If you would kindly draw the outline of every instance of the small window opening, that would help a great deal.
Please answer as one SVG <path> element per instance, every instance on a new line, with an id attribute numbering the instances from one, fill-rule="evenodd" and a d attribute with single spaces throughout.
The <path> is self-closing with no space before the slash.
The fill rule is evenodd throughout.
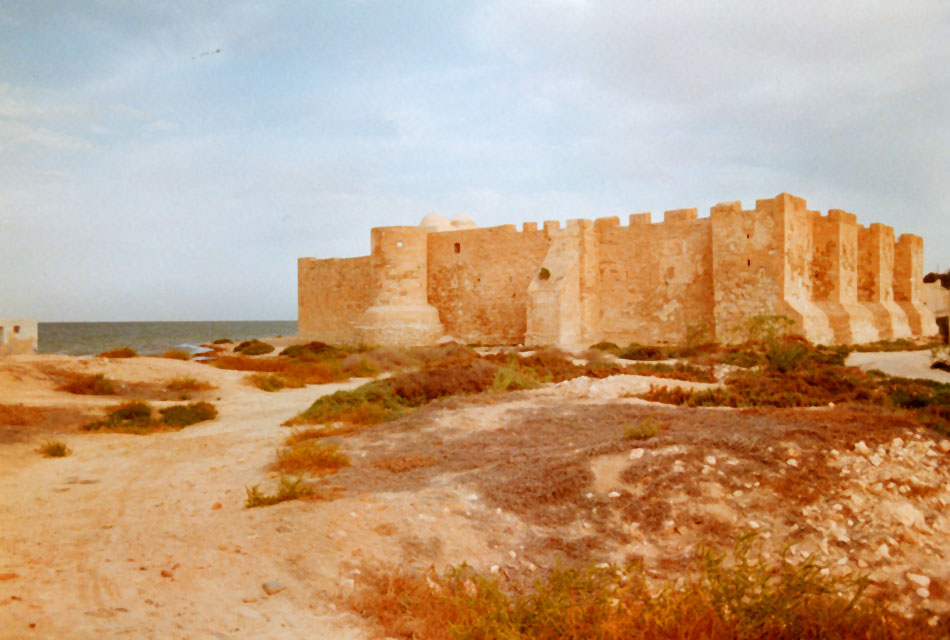
<path id="1" fill-rule="evenodd" d="M 747 266 L 751 266 L 751 259 L 748 259 L 747 262 Z"/>
<path id="2" fill-rule="evenodd" d="M 19 325 L 15 325 L 13 328 L 13 330 L 14 334 L 18 334 L 20 331 L 20 327 Z"/>
<path id="3" fill-rule="evenodd" d="M 403 246 L 403 242 L 402 241 L 398 241 L 396 244 L 396 246 L 401 248 Z"/>
<path id="4" fill-rule="evenodd" d="M 457 254 L 461 253 L 460 252 L 460 243 L 456 242 L 455 244 L 454 242 L 454 252 Z"/>
<path id="5" fill-rule="evenodd" d="M 751 239 L 751 234 L 747 234 L 747 239 Z"/>
<path id="6" fill-rule="evenodd" d="M 550 277 L 550 272 L 547 268 L 543 267 L 542 268 L 539 273 L 539 279 L 542 280 L 548 280 Z"/>

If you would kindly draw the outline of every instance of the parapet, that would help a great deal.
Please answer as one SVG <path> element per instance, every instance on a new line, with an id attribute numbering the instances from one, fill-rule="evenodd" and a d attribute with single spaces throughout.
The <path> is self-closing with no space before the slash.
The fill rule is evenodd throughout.
<path id="1" fill-rule="evenodd" d="M 38 324 L 36 319 L 22 318 L 10 318 L 8 319 L 0 319 L 0 356 L 32 354 L 37 353 L 38 341 Z"/>

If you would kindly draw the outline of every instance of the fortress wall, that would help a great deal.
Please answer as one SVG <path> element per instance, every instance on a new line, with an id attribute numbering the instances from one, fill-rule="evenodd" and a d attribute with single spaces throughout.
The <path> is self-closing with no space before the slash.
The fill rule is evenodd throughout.
<path id="1" fill-rule="evenodd" d="M 520 233 L 513 225 L 433 233 L 428 234 L 428 301 L 437 308 L 446 334 L 466 343 L 495 344 L 521 344 L 525 338 L 529 286 L 545 258 L 551 242 L 549 232 L 559 227 L 555 221 L 539 231 L 534 223 L 526 224 Z"/>
<path id="2" fill-rule="evenodd" d="M 841 344 L 873 342 L 879 338 L 872 313 L 857 301 L 857 258 L 858 248 L 856 215 L 840 210 L 830 210 L 827 216 L 813 215 L 814 252 L 810 267 L 815 304 L 826 314 L 834 334 L 835 342 Z"/>
<path id="3" fill-rule="evenodd" d="M 685 340 L 688 327 L 705 324 L 714 330 L 712 242 L 710 219 L 697 219 L 695 209 L 666 212 L 663 223 L 651 224 L 649 214 L 630 215 L 630 225 L 623 228 L 615 218 L 598 220 L 595 225 L 599 241 L 600 334 L 602 339 L 624 345 L 634 341 L 644 343 L 675 343 Z"/>
<path id="4" fill-rule="evenodd" d="M 934 315 L 921 301 L 921 287 L 923 283 L 923 239 L 918 236 L 910 234 L 902 234 L 895 245 L 894 268 L 894 296 L 896 304 L 905 312 L 912 332 L 917 337 L 933 336 L 938 333 L 936 321 Z"/>
<path id="5" fill-rule="evenodd" d="M 298 263 L 298 335 L 304 338 L 336 344 L 356 344 L 361 341 L 353 324 L 370 305 L 374 296 L 374 290 L 367 285 L 372 279 L 369 256 L 355 258 L 331 259 L 299 258 Z"/>
<path id="6" fill-rule="evenodd" d="M 891 227 L 876 222 L 868 227 L 858 226 L 858 247 L 859 251 L 858 272 L 858 300 L 874 314 L 876 327 L 881 339 L 896 339 L 912 337 L 912 332 L 905 312 L 895 303 L 893 285 L 895 248 L 894 233 Z"/>
<path id="7" fill-rule="evenodd" d="M 742 332 L 749 318 L 758 315 L 772 315 L 782 313 L 780 306 L 783 291 L 784 271 L 784 222 L 782 214 L 770 200 L 759 200 L 755 210 L 742 210 L 740 202 L 721 203 L 711 208 L 714 308 L 715 330 L 717 339 L 723 342 L 734 342 L 744 338 Z"/>

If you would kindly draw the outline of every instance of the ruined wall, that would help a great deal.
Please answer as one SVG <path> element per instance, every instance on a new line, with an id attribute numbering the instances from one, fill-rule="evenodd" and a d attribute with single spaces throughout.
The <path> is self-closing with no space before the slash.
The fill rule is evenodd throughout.
<path id="1" fill-rule="evenodd" d="M 371 281 L 370 257 L 331 259 L 299 258 L 298 263 L 298 335 L 310 339 L 317 339 L 334 344 L 355 344 L 361 341 L 354 324 L 370 305 L 375 295 L 372 287 L 368 286 Z"/>
<path id="2" fill-rule="evenodd" d="M 0 356 L 33 354 L 37 352 L 38 344 L 38 324 L 35 319 L 25 318 L 8 318 L 0 320 Z"/>
<path id="3" fill-rule="evenodd" d="M 689 326 L 706 325 L 714 331 L 712 243 L 710 219 L 697 219 L 696 209 L 665 212 L 663 223 L 651 224 L 649 213 L 630 215 L 628 227 L 621 226 L 617 218 L 599 219 L 595 225 L 599 242 L 600 266 L 600 331 L 602 339 L 624 345 L 634 341 L 642 343 L 671 343 L 684 341 Z"/>
<path id="4" fill-rule="evenodd" d="M 523 342 L 526 330 L 528 287 L 541 266 L 551 242 L 548 231 L 537 229 L 536 223 L 526 223 L 520 232 L 512 225 L 428 234 L 428 300 L 438 311 L 446 334 L 466 343 L 491 344 L 517 344 Z"/>

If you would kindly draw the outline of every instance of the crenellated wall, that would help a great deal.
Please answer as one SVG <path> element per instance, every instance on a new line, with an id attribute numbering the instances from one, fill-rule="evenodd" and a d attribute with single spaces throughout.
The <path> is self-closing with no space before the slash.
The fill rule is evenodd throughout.
<path id="1" fill-rule="evenodd" d="M 30 318 L 0 318 L 0 356 L 35 354 L 38 348 L 38 323 L 36 319 Z"/>
<path id="2" fill-rule="evenodd" d="M 795 321 L 795 330 L 816 343 L 857 343 L 889 338 L 936 335 L 933 314 L 920 302 L 924 243 L 918 236 L 905 235 L 895 242 L 892 228 L 883 225 L 859 226 L 854 214 L 832 209 L 827 216 L 807 209 L 805 200 L 783 193 L 744 211 L 738 202 L 716 204 L 708 218 L 699 218 L 695 209 L 666 211 L 662 222 L 652 223 L 650 213 L 631 215 L 626 227 L 616 218 L 570 221 L 562 228 L 558 222 L 526 223 L 520 231 L 513 225 L 474 229 L 472 223 L 373 228 L 371 256 L 361 258 L 299 261 L 299 335 L 331 342 L 361 342 L 369 344 L 426 344 L 448 337 L 468 343 L 584 346 L 604 340 L 618 343 L 681 343 L 692 328 L 705 327 L 721 341 L 735 341 L 751 316 L 784 314 Z"/>

